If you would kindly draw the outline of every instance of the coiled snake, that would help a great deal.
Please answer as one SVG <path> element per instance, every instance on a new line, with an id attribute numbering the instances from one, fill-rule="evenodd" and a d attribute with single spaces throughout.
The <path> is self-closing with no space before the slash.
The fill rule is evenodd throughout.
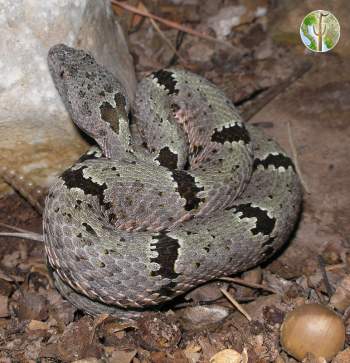
<path id="1" fill-rule="evenodd" d="M 256 128 L 244 124 L 232 103 L 219 89 L 203 78 L 182 70 L 169 69 L 157 71 L 139 83 L 134 105 L 130 106 L 124 89 L 111 73 L 97 63 L 88 53 L 59 44 L 51 48 L 48 57 L 49 67 L 57 89 L 75 124 L 85 133 L 93 138 L 99 147 L 90 151 L 60 177 L 50 189 L 44 211 L 44 240 L 49 263 L 57 287 L 63 295 L 75 305 L 93 314 L 105 312 L 126 319 L 136 317 L 141 310 L 163 303 L 206 281 L 245 270 L 258 264 L 272 255 L 287 239 L 296 221 L 301 201 L 301 188 L 293 163 L 277 144 Z M 129 122 L 130 107 L 133 116 Z"/>

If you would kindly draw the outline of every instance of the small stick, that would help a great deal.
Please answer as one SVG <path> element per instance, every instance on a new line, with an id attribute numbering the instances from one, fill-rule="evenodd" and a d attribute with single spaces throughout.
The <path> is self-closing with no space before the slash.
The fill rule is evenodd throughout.
<path id="1" fill-rule="evenodd" d="M 0 237 L 11 237 L 27 239 L 36 241 L 41 242 L 45 241 L 44 240 L 44 236 L 40 234 L 33 232 L 20 233 L 12 232 L 0 232 Z"/>
<path id="2" fill-rule="evenodd" d="M 33 240 L 41 242 L 43 242 L 43 235 L 30 231 L 17 227 L 5 224 L 0 222 L 0 227 L 4 227 L 17 232 L 18 233 L 8 232 L 0 232 L 0 236 L 13 237 L 26 239 Z"/>
<path id="3" fill-rule="evenodd" d="M 327 292 L 329 299 L 333 294 L 333 289 L 329 281 L 326 270 L 325 266 L 325 262 L 322 256 L 319 255 L 318 258 L 319 265 L 322 275 L 323 279 Z"/>
<path id="4" fill-rule="evenodd" d="M 177 52 L 178 52 L 180 48 L 184 38 L 185 33 L 181 31 L 178 31 L 177 34 L 175 44 L 175 48 Z M 176 63 L 177 58 L 177 54 L 173 54 L 173 55 L 168 64 L 167 67 L 170 67 Z"/>
<path id="5" fill-rule="evenodd" d="M 201 38 L 223 44 L 232 48 L 233 46 L 229 43 L 225 41 L 220 40 L 210 36 L 203 33 L 198 32 L 191 28 L 178 23 L 158 16 L 141 10 L 131 5 L 115 0 L 111 0 L 111 3 L 116 6 L 118 6 L 126 10 L 142 16 L 151 18 L 172 28 L 174 28 L 192 35 Z"/>
<path id="6" fill-rule="evenodd" d="M 241 285 L 253 288 L 260 289 L 271 292 L 271 293 L 278 294 L 278 292 L 272 288 L 269 287 L 262 284 L 259 284 L 245 281 L 245 280 L 238 278 L 225 277 L 221 277 L 220 280 L 231 282 Z"/>
<path id="7" fill-rule="evenodd" d="M 187 62 L 186 61 L 179 53 L 175 47 L 174 47 L 170 41 L 166 36 L 152 17 L 149 17 L 149 19 L 152 25 L 156 30 L 174 54 L 176 54 L 182 64 L 185 66 Z M 146 6 L 141 2 L 140 5 L 141 10 L 148 14 L 149 14 L 149 12 Z"/>
<path id="8" fill-rule="evenodd" d="M 288 120 L 287 125 L 288 135 L 289 143 L 291 147 L 293 160 L 294 162 L 297 173 L 299 175 L 300 181 L 303 187 L 308 194 L 310 194 L 310 190 L 305 180 L 304 179 L 299 166 L 298 157 L 297 151 L 294 142 L 292 132 L 290 123 Z"/>
<path id="9" fill-rule="evenodd" d="M 3 223 L 0 222 L 0 227 L 8 228 L 8 229 L 18 232 L 23 232 L 25 233 L 32 232 L 18 227 L 13 226 Z"/>
<path id="10" fill-rule="evenodd" d="M 252 319 L 246 310 L 233 298 L 231 294 L 230 294 L 225 290 L 222 288 L 220 288 L 220 290 L 223 294 L 237 309 L 238 310 L 246 317 L 248 321 L 251 321 Z"/>

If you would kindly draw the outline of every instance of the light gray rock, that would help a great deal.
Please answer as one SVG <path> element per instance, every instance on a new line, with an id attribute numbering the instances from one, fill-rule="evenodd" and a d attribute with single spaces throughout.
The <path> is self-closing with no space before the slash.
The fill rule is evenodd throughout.
<path id="1" fill-rule="evenodd" d="M 49 184 L 53 176 L 72 163 L 88 146 L 73 126 L 50 77 L 46 61 L 48 49 L 56 43 L 64 43 L 71 46 L 89 50 L 98 61 L 103 64 L 120 79 L 132 100 L 136 85 L 133 63 L 122 30 L 116 21 L 108 0 L 65 1 L 59 0 L 44 1 L 0 0 L 0 136 L 0 165 L 10 166 L 15 171 L 29 177 L 42 184 Z"/>
<path id="2" fill-rule="evenodd" d="M 242 21 L 242 17 L 246 12 L 246 8 L 243 6 L 226 6 L 228 7 L 221 8 L 217 15 L 211 16 L 208 20 L 208 25 L 215 31 L 216 35 L 219 39 L 225 39 L 231 32 L 232 27 L 239 25 Z"/>
<path id="3" fill-rule="evenodd" d="M 231 310 L 227 307 L 215 304 L 210 305 L 203 305 L 191 306 L 177 310 L 176 314 L 181 324 L 181 327 L 186 330 L 202 330 L 216 325 L 221 322 L 229 316 Z"/>

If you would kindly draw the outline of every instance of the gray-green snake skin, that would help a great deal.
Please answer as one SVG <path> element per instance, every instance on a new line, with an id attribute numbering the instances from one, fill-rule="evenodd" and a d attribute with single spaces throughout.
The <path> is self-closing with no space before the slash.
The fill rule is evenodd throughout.
<path id="1" fill-rule="evenodd" d="M 169 69 L 153 73 L 139 84 L 135 102 L 130 106 L 123 88 L 110 72 L 100 65 L 87 53 L 61 44 L 51 48 L 48 57 L 49 67 L 57 89 L 75 124 L 95 140 L 99 147 L 90 151 L 60 177 L 50 189 L 44 212 L 44 238 L 47 255 L 57 288 L 72 303 L 92 314 L 107 313 L 126 319 L 137 317 L 142 310 L 164 303 L 206 281 L 248 269 L 267 259 L 287 240 L 298 216 L 302 194 L 299 180 L 292 162 L 277 144 L 256 128 L 244 124 L 232 103 L 223 93 L 207 80 L 186 71 Z M 131 108 L 131 121 L 127 118 Z"/>

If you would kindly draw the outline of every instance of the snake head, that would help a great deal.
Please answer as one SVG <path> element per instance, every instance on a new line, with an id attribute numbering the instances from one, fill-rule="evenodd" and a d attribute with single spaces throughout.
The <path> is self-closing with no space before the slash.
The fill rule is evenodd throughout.
<path id="1" fill-rule="evenodd" d="M 97 63 L 93 57 L 87 52 L 69 47 L 63 44 L 57 44 L 50 49 L 48 55 L 48 64 L 50 72 L 56 87 L 74 123 L 85 133 L 94 139 L 100 146 L 105 156 L 109 157 L 113 157 L 128 146 L 129 138 L 129 124 L 128 119 L 129 103 L 127 99 L 125 90 L 118 80 L 105 68 Z"/>
<path id="2" fill-rule="evenodd" d="M 51 47 L 48 53 L 48 64 L 52 79 L 65 105 L 73 120 L 77 125 L 80 128 L 91 136 L 82 118 L 78 116 L 87 100 L 87 95 L 83 93 L 83 89 L 86 82 L 87 67 L 98 67 L 92 56 L 82 50 L 78 50 L 67 46 L 63 44 L 58 44 L 52 47 Z M 86 116 L 89 111 L 85 111 Z M 90 84 L 89 89 L 93 88 Z"/>
<path id="3" fill-rule="evenodd" d="M 79 70 L 82 64 L 89 62 L 95 62 L 91 55 L 81 50 L 74 49 L 63 44 L 58 44 L 52 47 L 51 47 L 48 53 L 48 64 L 51 75 L 57 89 L 67 108 L 69 105 L 67 98 L 69 90 L 69 85 L 73 83 L 79 76 Z"/>

